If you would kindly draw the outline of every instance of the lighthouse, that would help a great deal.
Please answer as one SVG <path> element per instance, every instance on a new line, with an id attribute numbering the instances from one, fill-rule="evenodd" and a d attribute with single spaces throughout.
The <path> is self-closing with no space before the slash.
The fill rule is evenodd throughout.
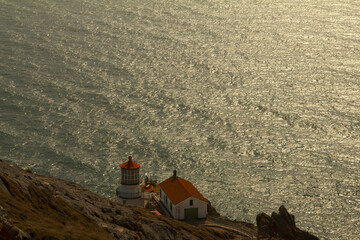
<path id="1" fill-rule="evenodd" d="M 119 201 L 124 204 L 131 205 L 139 206 L 143 204 L 143 202 L 141 198 L 140 183 L 141 183 L 139 173 L 140 168 L 140 164 L 139 164 L 134 161 L 133 161 L 131 156 L 129 156 L 128 161 L 120 165 L 121 171 L 120 187 L 116 190 L 116 194 L 118 198 Z"/>

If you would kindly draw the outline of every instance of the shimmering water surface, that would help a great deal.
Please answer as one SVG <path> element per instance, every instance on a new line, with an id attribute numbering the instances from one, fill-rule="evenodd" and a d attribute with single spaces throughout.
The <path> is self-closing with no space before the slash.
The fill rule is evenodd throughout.
<path id="1" fill-rule="evenodd" d="M 120 173 L 119 166 L 131 154 L 142 166 L 142 176 L 147 173 L 162 180 L 171 175 L 173 169 L 177 169 L 179 175 L 191 181 L 222 214 L 234 219 L 255 222 L 256 213 L 263 211 L 269 214 L 283 204 L 295 215 L 298 226 L 311 232 L 324 239 L 360 239 L 360 188 L 359 184 L 360 152 L 360 2 L 340 0 L 280 0 L 274 1 L 236 0 L 90 0 L 85 1 L 75 0 L 0 0 L 0 157 L 39 173 L 74 181 L 100 194 L 113 197 Z"/>

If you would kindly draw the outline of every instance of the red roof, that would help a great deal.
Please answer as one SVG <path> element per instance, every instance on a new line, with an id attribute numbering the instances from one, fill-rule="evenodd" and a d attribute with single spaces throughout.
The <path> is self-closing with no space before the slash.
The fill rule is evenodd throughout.
<path id="1" fill-rule="evenodd" d="M 183 201 L 192 196 L 206 202 L 208 202 L 208 200 L 202 196 L 202 195 L 192 184 L 192 183 L 179 177 L 170 177 L 159 184 L 159 185 L 166 195 L 167 195 L 171 202 L 175 205 Z"/>
<path id="2" fill-rule="evenodd" d="M 124 169 L 135 169 L 140 168 L 140 164 L 139 164 L 134 161 L 132 161 L 132 157 L 130 156 L 129 155 L 129 160 L 126 162 L 120 165 L 121 168 Z"/>

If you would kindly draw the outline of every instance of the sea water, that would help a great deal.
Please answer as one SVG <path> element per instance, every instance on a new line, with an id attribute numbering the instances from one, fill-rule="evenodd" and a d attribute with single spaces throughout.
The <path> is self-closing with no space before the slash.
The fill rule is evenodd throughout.
<path id="1" fill-rule="evenodd" d="M 110 197 L 114 196 L 120 174 L 119 166 L 130 154 L 141 166 L 141 174 L 154 176 L 160 181 L 170 176 L 175 168 L 181 177 L 190 180 L 220 213 L 232 219 L 254 222 L 257 214 L 263 211 L 269 214 L 283 204 L 295 215 L 298 227 L 309 231 L 323 239 L 360 239 L 360 30 L 360 2 L 337 0 L 170 0 L 33 0 L 0 0 L 0 157 L 35 172 L 76 182 L 97 193 Z"/>

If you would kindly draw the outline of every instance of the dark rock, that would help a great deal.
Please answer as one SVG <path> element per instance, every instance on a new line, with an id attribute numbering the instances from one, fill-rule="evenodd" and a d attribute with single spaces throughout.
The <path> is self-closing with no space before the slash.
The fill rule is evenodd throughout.
<path id="1" fill-rule="evenodd" d="M 42 240 L 58 240 L 60 239 L 50 236 L 45 236 L 40 239 Z"/>
<path id="2" fill-rule="evenodd" d="M 148 219 L 143 218 L 141 221 L 142 232 L 143 232 L 145 239 L 152 239 L 156 240 L 169 239 L 178 239 L 178 234 L 176 230 L 163 222 L 159 221 L 149 221 Z"/>
<path id="3" fill-rule="evenodd" d="M 125 228 L 121 229 L 121 231 L 114 231 L 114 229 L 113 228 L 109 228 L 105 227 L 105 230 L 112 234 L 112 236 L 116 239 L 121 239 L 134 240 L 138 240 L 139 238 L 136 232 L 131 231 Z"/>
<path id="4" fill-rule="evenodd" d="M 105 213 L 111 213 L 112 211 L 112 209 L 110 208 L 105 207 L 101 208 L 102 212 Z"/>
<path id="5" fill-rule="evenodd" d="M 117 214 L 122 214 L 122 211 L 120 209 L 116 209 L 115 212 Z"/>
<path id="6" fill-rule="evenodd" d="M 288 213 L 285 207 L 282 205 L 279 209 L 279 213 L 272 212 L 271 217 L 264 213 L 258 214 L 256 219 L 258 228 L 258 239 L 270 239 L 274 237 L 277 237 L 288 240 L 319 240 L 318 238 L 305 231 L 301 230 L 295 226 L 295 219 L 294 215 Z"/>
<path id="7" fill-rule="evenodd" d="M 216 217 L 219 217 L 220 215 L 216 210 L 211 204 L 209 200 L 207 207 L 207 209 L 208 215 Z"/>
<path id="8" fill-rule="evenodd" d="M 117 224 L 115 225 L 121 226 L 128 229 L 136 231 L 138 231 L 141 227 L 134 221 L 135 220 L 124 216 L 118 215 L 119 216 L 114 216 L 112 219 L 112 223 Z"/>
<path id="9" fill-rule="evenodd" d="M 275 231 L 276 233 L 275 226 L 273 219 L 268 215 L 264 213 L 262 213 L 257 215 L 256 220 L 258 228 L 258 238 L 261 239 L 270 239 L 275 236 Z"/>
<path id="10" fill-rule="evenodd" d="M 8 239 L 15 240 L 26 240 L 30 239 L 30 235 L 19 228 L 13 224 L 13 223 L 9 218 L 7 214 L 8 212 L 5 210 L 0 206 L 0 239 L 4 240 Z"/>
<path id="11" fill-rule="evenodd" d="M 208 240 L 233 239 L 234 235 L 226 230 L 210 227 L 193 225 L 162 216 L 155 215 L 144 208 L 125 206 L 117 202 L 95 194 L 83 188 L 78 184 L 72 183 L 59 179 L 46 177 L 31 173 L 6 162 L 0 161 L 0 206 L 3 206 L 3 210 L 0 209 L 0 216 L 10 215 L 17 226 L 0 220 L 0 240 L 15 239 L 41 239 L 45 240 L 66 239 L 96 239 L 100 240 L 119 239 L 168 239 L 191 240 L 199 239 Z M 258 225 L 269 237 L 279 235 L 279 231 L 272 230 L 284 224 L 291 226 L 295 225 L 293 218 L 285 211 L 280 209 L 280 213 L 272 218 L 264 214 L 259 217 Z M 236 228 L 240 226 L 242 231 L 254 239 L 258 230 L 250 223 L 238 223 L 232 222 Z M 216 222 L 229 222 L 222 216 L 209 204 L 209 217 Z M 283 236 L 288 233 L 297 235 L 297 228 L 288 227 L 280 231 Z M 17 227 L 27 229 L 28 234 Z M 312 239 L 310 238 L 296 238 L 300 239 Z"/>

